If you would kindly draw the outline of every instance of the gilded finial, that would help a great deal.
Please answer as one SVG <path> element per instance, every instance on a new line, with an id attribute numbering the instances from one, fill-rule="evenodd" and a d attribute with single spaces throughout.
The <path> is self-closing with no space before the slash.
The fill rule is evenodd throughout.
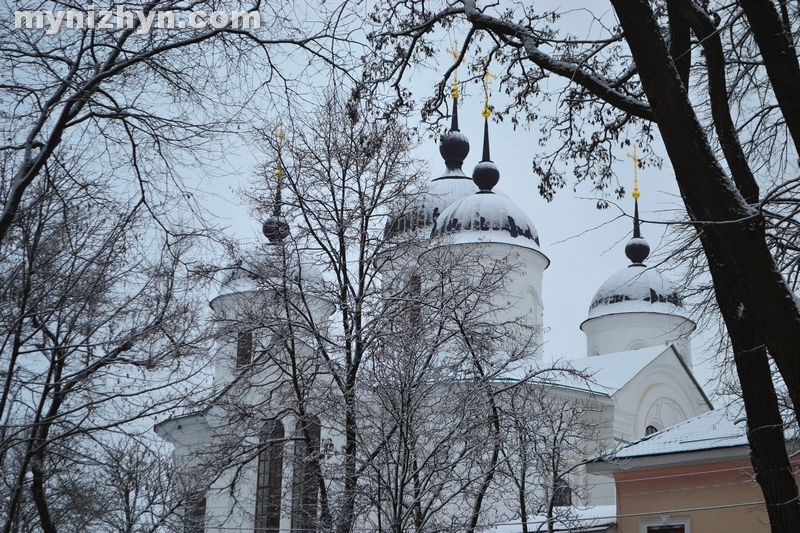
<path id="1" fill-rule="evenodd" d="M 640 193 L 638 187 L 638 178 L 637 173 L 638 165 L 640 160 L 637 155 L 637 146 L 635 143 L 633 146 L 633 155 L 627 154 L 634 162 L 634 187 L 632 195 L 634 199 L 638 199 L 640 197 Z"/>
<path id="2" fill-rule="evenodd" d="M 453 77 L 453 86 L 451 92 L 451 96 L 456 99 L 460 97 L 458 86 L 458 64 L 462 63 L 465 60 L 458 61 L 460 54 L 458 50 L 458 40 L 455 40 L 453 49 L 446 49 L 447 52 L 453 56 L 455 62 L 457 62 Z"/>

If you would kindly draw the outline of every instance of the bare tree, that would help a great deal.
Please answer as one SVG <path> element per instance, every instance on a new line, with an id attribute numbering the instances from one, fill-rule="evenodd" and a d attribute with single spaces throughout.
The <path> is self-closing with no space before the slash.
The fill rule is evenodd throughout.
<path id="1" fill-rule="evenodd" d="M 272 531 L 290 521 L 292 529 L 351 531 L 366 527 L 386 531 L 470 531 L 508 517 L 497 503 L 504 493 L 502 471 L 511 390 L 543 372 L 538 359 L 539 319 L 509 303 L 508 284 L 529 269 L 511 251 L 506 258 L 491 256 L 481 244 L 448 246 L 446 235 L 431 247 L 426 228 L 408 223 L 401 232 L 394 220 L 417 220 L 420 199 L 425 197 L 417 167 L 407 154 L 411 138 L 395 108 L 388 112 L 356 91 L 348 98 L 330 97 L 321 111 L 286 125 L 285 140 L 278 127 L 266 137 L 273 149 L 265 184 L 250 191 L 270 243 L 238 258 L 213 305 L 219 326 L 220 350 L 216 356 L 215 399 L 196 423 L 181 419 L 166 422 L 162 433 L 177 443 L 179 455 L 210 472 L 208 524 Z"/>
<path id="2" fill-rule="evenodd" d="M 196 208 L 175 164 L 185 160 L 206 164 L 210 149 L 220 146 L 220 139 L 250 117 L 248 105 L 258 94 L 277 98 L 292 97 L 293 79 L 303 77 L 299 68 L 284 73 L 279 60 L 286 50 L 300 51 L 321 64 L 346 70 L 347 64 L 339 52 L 334 24 L 343 22 L 344 15 L 333 5 L 331 17 L 321 17 L 317 22 L 305 21 L 301 31 L 291 7 L 258 2 L 184 2 L 147 0 L 119 5 L 113 2 L 95 2 L 91 9 L 68 2 L 4 2 L 0 30 L 3 99 L 7 112 L 3 113 L 2 180 L 0 187 L 0 244 L 4 242 L 27 190 L 60 149 L 73 160 L 114 174 L 120 189 L 138 190 L 152 213 L 162 218 L 165 192 L 178 188 L 184 191 L 184 207 Z M 63 21 L 60 31 L 53 31 L 46 13 Z M 113 16 L 101 24 L 105 12 Z M 181 218 L 170 212 L 172 221 Z"/>
<path id="3" fill-rule="evenodd" d="M 561 389 L 548 382 L 532 381 L 509 391 L 505 404 L 507 442 L 503 457 L 502 475 L 510 480 L 508 502 L 522 524 L 523 533 L 529 531 L 528 518 L 533 515 L 545 518 L 540 528 L 552 533 L 557 523 L 570 524 L 574 516 L 574 505 L 590 505 L 586 483 L 582 478 L 583 460 L 607 450 L 607 435 L 603 434 L 604 420 L 599 399 L 592 394 Z"/>
<path id="4" fill-rule="evenodd" d="M 168 247 L 150 225 L 142 223 L 142 203 L 119 204 L 110 184 L 82 180 L 66 165 L 45 174 L 45 179 L 32 187 L 23 213 L 13 223 L 1 258 L 5 267 L 0 277 L 2 309 L 0 347 L 4 383 L 0 403 L 0 461 L 5 489 L 3 531 L 10 532 L 23 520 L 34 523 L 37 530 L 53 532 L 62 528 L 78 530 L 80 510 L 67 510 L 58 494 L 73 471 L 91 472 L 123 434 L 141 432 L 150 417 L 190 400 L 202 379 L 192 380 L 198 370 L 196 356 L 205 343 L 199 325 L 199 307 L 190 292 L 185 266 L 192 241 L 189 236 Z M 36 511 L 33 515 L 22 503 L 29 502 Z"/>

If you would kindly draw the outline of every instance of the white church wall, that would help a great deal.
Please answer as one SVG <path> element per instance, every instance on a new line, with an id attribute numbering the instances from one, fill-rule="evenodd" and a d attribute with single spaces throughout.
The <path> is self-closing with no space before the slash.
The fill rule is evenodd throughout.
<path id="1" fill-rule="evenodd" d="M 695 327 L 693 322 L 677 315 L 641 312 L 631 313 L 623 312 L 605 315 L 587 320 L 580 326 L 587 338 L 587 357 L 657 346 L 667 346 L 674 344 L 688 366 L 692 368 L 691 341 L 691 334 Z"/>

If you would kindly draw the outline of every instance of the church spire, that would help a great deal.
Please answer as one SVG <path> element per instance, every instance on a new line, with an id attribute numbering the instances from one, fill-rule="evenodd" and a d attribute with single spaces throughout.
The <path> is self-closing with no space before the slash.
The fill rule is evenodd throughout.
<path id="1" fill-rule="evenodd" d="M 282 159 L 283 154 L 282 150 L 286 139 L 283 132 L 283 125 L 281 122 L 278 132 L 272 132 L 278 138 L 278 152 L 277 167 L 275 171 L 276 179 L 276 189 L 274 202 L 272 216 L 265 220 L 262 226 L 262 231 L 269 241 L 274 244 L 282 243 L 290 233 L 288 224 L 281 214 L 282 203 L 282 195 L 283 179 L 285 174 L 284 165 Z"/>
<path id="2" fill-rule="evenodd" d="M 453 100 L 452 105 L 451 126 L 449 132 L 442 136 L 439 149 L 442 157 L 445 161 L 447 172 L 442 178 L 451 177 L 459 177 L 466 178 L 462 169 L 463 163 L 469 153 L 470 146 L 467 137 L 459 131 L 458 116 L 458 100 L 460 95 L 458 89 L 457 66 L 454 72 L 453 83 L 451 94 Z M 447 50 L 458 61 L 460 55 L 458 51 L 458 41 L 455 41 L 455 45 L 453 50 Z"/>
<path id="3" fill-rule="evenodd" d="M 626 255 L 631 261 L 633 265 L 642 266 L 645 259 L 649 256 L 650 250 L 649 244 L 642 236 L 640 228 L 640 223 L 638 205 L 638 200 L 640 196 L 638 185 L 638 177 L 637 173 L 639 161 L 636 150 L 636 145 L 634 144 L 633 155 L 626 154 L 633 159 L 634 167 L 634 187 L 632 195 L 634 199 L 633 237 L 627 244 L 625 250 Z"/>
<path id="4" fill-rule="evenodd" d="M 480 193 L 490 193 L 499 180 L 499 170 L 495 164 L 491 161 L 489 137 L 489 129 L 488 120 L 491 115 L 491 111 L 488 104 L 489 95 L 488 84 L 488 79 L 491 75 L 485 65 L 483 78 L 484 92 L 484 106 L 482 111 L 482 115 L 485 119 L 484 128 L 483 149 L 482 160 L 476 166 L 473 172 L 473 181 L 478 186 Z"/>

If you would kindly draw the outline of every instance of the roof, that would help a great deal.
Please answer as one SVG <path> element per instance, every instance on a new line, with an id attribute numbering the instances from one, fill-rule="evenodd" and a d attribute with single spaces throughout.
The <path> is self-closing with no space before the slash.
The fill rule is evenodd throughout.
<path id="1" fill-rule="evenodd" d="M 748 444 L 746 434 L 747 427 L 742 406 L 738 403 L 724 408 L 710 411 L 643 438 L 622 448 L 615 454 L 615 458 L 620 459 L 687 452 L 693 451 L 744 446 Z"/>
<path id="2" fill-rule="evenodd" d="M 620 390 L 658 357 L 666 351 L 671 351 L 671 347 L 657 346 L 652 347 L 584 358 L 573 360 L 569 362 L 575 370 L 592 376 L 592 380 L 596 383 L 597 390 L 611 395 Z"/>
<path id="3" fill-rule="evenodd" d="M 647 267 L 641 264 L 633 264 L 614 273 L 603 283 L 594 296 L 590 305 L 588 317 L 590 319 L 610 314 L 640 312 L 645 312 L 680 315 L 682 310 L 682 302 L 676 290 L 662 275 L 657 269 Z"/>
<path id="4" fill-rule="evenodd" d="M 454 202 L 441 213 L 432 229 L 432 237 L 452 234 L 459 242 L 469 243 L 490 242 L 502 242 L 529 248 L 540 251 L 538 234 L 535 227 L 525 212 L 510 200 L 508 196 L 488 191 L 481 191 Z"/>
<path id="5" fill-rule="evenodd" d="M 726 407 L 704 413 L 663 430 L 621 447 L 609 458 L 596 458 L 587 465 L 588 471 L 599 474 L 606 474 L 627 471 L 639 471 L 718 463 L 739 460 L 747 460 L 749 456 L 746 419 L 742 403 L 736 402 Z M 790 439 L 787 434 L 787 446 Z"/>
<path id="6" fill-rule="evenodd" d="M 218 292 L 211 301 L 212 308 L 216 299 L 222 296 L 233 294 L 259 291 L 277 287 L 282 287 L 287 284 L 291 287 L 301 283 L 320 285 L 323 280 L 323 275 L 310 255 L 303 251 L 292 248 L 287 250 L 281 245 L 270 244 L 251 253 L 232 266 L 228 267 L 219 285 Z"/>
<path id="7" fill-rule="evenodd" d="M 557 507 L 555 512 L 562 512 L 565 516 L 561 518 L 555 518 L 554 531 L 579 531 L 583 532 L 604 531 L 616 522 L 616 505 L 606 505 L 586 508 L 572 507 Z M 547 531 L 547 518 L 543 515 L 532 515 L 527 518 L 528 531 L 534 532 L 541 531 Z M 521 523 L 517 522 L 504 523 L 485 530 L 488 533 L 518 533 L 522 531 Z"/>

